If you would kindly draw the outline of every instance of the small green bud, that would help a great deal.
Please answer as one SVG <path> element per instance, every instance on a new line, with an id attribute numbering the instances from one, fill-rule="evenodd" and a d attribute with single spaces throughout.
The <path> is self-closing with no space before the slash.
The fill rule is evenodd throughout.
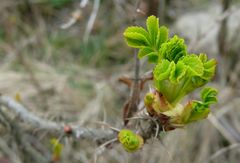
<path id="1" fill-rule="evenodd" d="M 119 142 L 123 145 L 124 149 L 129 152 L 134 152 L 141 148 L 143 144 L 143 138 L 141 136 L 136 134 L 130 130 L 124 129 L 119 132 L 118 137 Z"/>

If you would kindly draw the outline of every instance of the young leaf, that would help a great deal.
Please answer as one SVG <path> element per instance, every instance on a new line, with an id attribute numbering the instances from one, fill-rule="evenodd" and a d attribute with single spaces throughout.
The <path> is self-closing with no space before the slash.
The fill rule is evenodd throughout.
<path id="1" fill-rule="evenodd" d="M 151 41 L 151 45 L 155 46 L 156 44 L 156 39 L 158 34 L 159 22 L 158 18 L 156 18 L 156 17 L 152 15 L 153 16 L 149 16 L 146 22 L 146 24 L 150 37 Z"/>
<path id="2" fill-rule="evenodd" d="M 188 55 L 186 56 L 181 60 L 188 68 L 189 75 L 194 76 L 201 76 L 203 73 L 204 69 L 203 64 L 197 55 L 193 54 L 192 55 Z"/>
<path id="3" fill-rule="evenodd" d="M 213 88 L 209 87 L 205 87 L 201 92 L 201 97 L 202 101 L 194 101 L 193 104 L 193 110 L 188 121 L 189 122 L 190 122 L 206 118 L 207 117 L 209 112 L 210 112 L 209 107 L 210 104 L 213 104 L 217 102 L 217 97 L 216 99 L 217 94 L 217 90 Z"/>
<path id="4" fill-rule="evenodd" d="M 175 36 L 166 42 L 162 44 L 159 53 L 160 51 L 160 60 L 162 59 L 166 59 L 170 61 L 174 61 L 176 64 L 180 58 L 187 55 L 186 46 L 184 43 L 184 40 L 179 38 L 179 37 L 175 35 Z"/>
<path id="5" fill-rule="evenodd" d="M 147 47 L 143 47 L 145 48 L 140 49 L 138 53 L 138 56 L 140 59 L 145 56 L 152 52 L 154 52 L 152 48 Z"/>
<path id="6" fill-rule="evenodd" d="M 135 32 L 128 32 L 124 33 L 124 36 L 126 41 L 128 45 L 128 46 L 136 48 L 142 48 L 149 45 L 149 44 L 146 37 L 143 35 L 139 33 Z"/>
<path id="7" fill-rule="evenodd" d="M 131 26 L 127 28 L 124 32 L 125 33 L 138 33 L 144 36 L 145 38 L 146 36 L 146 38 L 149 42 L 150 44 L 150 38 L 148 33 L 143 27 L 137 26 Z"/>
<path id="8" fill-rule="evenodd" d="M 211 80 L 215 74 L 216 64 L 216 60 L 212 59 L 211 60 L 207 60 L 207 56 L 204 54 L 200 54 L 199 59 L 202 61 L 204 69 L 203 74 L 200 76 L 196 76 L 192 78 L 192 87 L 197 88 L 202 86 Z"/>
<path id="9" fill-rule="evenodd" d="M 174 70 L 173 68 L 170 74 L 170 78 L 169 78 L 171 82 L 175 84 L 179 83 L 179 81 L 183 78 L 186 73 L 187 68 L 186 68 L 185 64 L 181 61 L 179 61 L 174 68 Z"/>
<path id="10" fill-rule="evenodd" d="M 168 34 L 169 32 L 167 27 L 163 26 L 158 29 L 157 41 L 156 46 L 157 50 L 159 50 L 162 44 L 166 42 L 168 39 Z"/>
<path id="11" fill-rule="evenodd" d="M 158 55 L 157 52 L 152 52 L 147 55 L 148 57 L 148 61 L 151 63 L 157 63 L 158 59 Z"/>
<path id="12" fill-rule="evenodd" d="M 201 98 L 205 105 L 206 106 L 208 107 L 210 104 L 213 104 L 217 102 L 217 97 L 216 97 L 218 93 L 216 89 L 209 87 L 204 88 L 201 92 Z"/>
<path id="13" fill-rule="evenodd" d="M 154 76 L 154 80 L 159 81 L 164 80 L 169 78 L 170 73 L 175 66 L 174 62 L 171 62 L 165 59 L 163 60 L 161 61 L 163 62 L 161 62 L 155 67 L 153 72 Z"/>
<path id="14" fill-rule="evenodd" d="M 193 111 L 192 111 L 190 116 L 187 122 L 188 123 L 203 119 L 207 118 L 208 115 L 210 111 L 209 108 L 207 108 L 200 106 L 195 103 L 193 104 L 194 106 L 192 107 L 194 107 Z"/>
<path id="15" fill-rule="evenodd" d="M 60 160 L 61 154 L 63 147 L 63 146 L 59 141 L 58 139 L 52 138 L 54 139 L 50 139 L 52 140 L 50 141 L 53 147 L 53 151 L 52 149 L 53 153 L 53 160 L 56 161 Z"/>
<path id="16" fill-rule="evenodd" d="M 129 34 L 130 33 L 136 33 L 140 35 L 142 35 L 142 37 L 144 37 L 147 43 L 150 45 L 151 39 L 150 41 L 150 37 L 148 33 L 143 27 L 136 26 L 133 26 L 129 27 L 125 30 L 123 34 L 124 36 Z"/>
<path id="17" fill-rule="evenodd" d="M 145 56 L 148 56 L 148 61 L 153 63 L 157 63 L 159 56 L 159 50 L 162 44 L 163 43 L 167 41 L 168 37 L 168 29 L 165 27 L 160 27 L 159 29 L 159 19 L 154 16 L 149 16 L 146 22 L 147 30 L 141 27 L 137 26 L 133 26 L 129 27 L 125 30 L 123 34 L 126 42 L 130 47 L 137 48 L 139 49 L 138 57 L 141 58 Z"/>
<path id="18" fill-rule="evenodd" d="M 216 60 L 212 59 L 211 60 L 204 62 L 203 63 L 204 68 L 204 72 L 202 76 L 200 77 L 203 79 L 208 81 L 213 78 L 213 77 L 215 74 L 216 64 Z"/>

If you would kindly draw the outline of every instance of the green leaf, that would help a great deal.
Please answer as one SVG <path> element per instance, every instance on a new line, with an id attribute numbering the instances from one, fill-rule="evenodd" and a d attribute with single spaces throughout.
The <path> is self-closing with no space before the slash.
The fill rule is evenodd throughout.
<path id="1" fill-rule="evenodd" d="M 128 32 L 124 33 L 124 36 L 126 41 L 128 45 L 128 46 L 136 48 L 142 48 L 149 45 L 149 44 L 146 37 L 143 35 L 139 33 L 135 32 Z"/>
<path id="2" fill-rule="evenodd" d="M 158 63 L 153 72 L 154 79 L 154 83 L 155 87 L 158 91 L 162 93 L 169 103 L 174 106 L 184 95 L 184 92 L 181 91 L 182 87 L 183 89 L 183 84 L 185 84 L 184 79 L 185 81 L 186 71 L 186 66 L 181 61 L 178 65 L 173 62 L 174 61 L 171 62 L 168 60 L 165 59 Z M 180 91 L 180 95 L 179 97 L 179 93 Z"/>
<path id="3" fill-rule="evenodd" d="M 159 28 L 159 19 L 154 16 L 149 16 L 147 20 L 146 21 L 147 30 L 141 27 L 137 26 L 133 26 L 129 27 L 125 30 L 123 34 L 126 42 L 130 47 L 137 48 L 139 49 L 138 57 L 141 58 L 145 56 L 148 56 L 148 61 L 153 63 L 157 63 L 159 54 L 159 49 L 163 43 L 167 41 L 168 37 L 168 29 L 164 26 Z"/>
<path id="4" fill-rule="evenodd" d="M 59 159 L 60 159 L 61 154 L 63 147 L 63 146 L 59 141 L 58 139 L 54 138 L 52 139 L 50 140 L 52 141 L 50 141 L 53 147 L 53 151 L 52 149 L 54 158 L 58 160 Z"/>
<path id="5" fill-rule="evenodd" d="M 193 110 L 189 119 L 188 122 L 190 122 L 206 118 L 210 112 L 209 105 L 213 104 L 217 102 L 217 93 L 218 93 L 216 89 L 209 87 L 205 87 L 207 88 L 202 89 L 201 93 L 201 97 L 202 101 L 194 101 L 193 104 Z"/>
<path id="6" fill-rule="evenodd" d="M 218 93 L 219 92 L 215 89 L 210 87 L 208 87 L 204 88 L 201 92 L 201 98 L 205 105 L 206 106 L 208 107 L 210 104 L 213 104 L 217 102 L 217 97 L 216 97 Z"/>
<path id="7" fill-rule="evenodd" d="M 195 108 L 192 112 L 188 120 L 188 123 L 199 120 L 207 118 L 208 114 L 209 114 L 210 110 L 207 108 L 197 106 L 193 107 Z"/>
<path id="8" fill-rule="evenodd" d="M 204 68 L 204 72 L 201 78 L 204 79 L 208 81 L 213 78 L 213 77 L 215 74 L 216 64 L 216 60 L 212 59 L 204 63 L 203 64 Z"/>
<path id="9" fill-rule="evenodd" d="M 127 28 L 124 32 L 125 33 L 136 33 L 140 34 L 144 36 L 150 45 L 150 38 L 149 34 L 143 27 L 137 26 L 131 26 Z"/>
<path id="10" fill-rule="evenodd" d="M 186 95 L 209 82 L 215 74 L 216 66 L 216 59 L 209 60 L 206 54 L 201 53 L 199 56 L 195 54 L 188 55 L 187 48 L 183 39 L 175 35 L 172 39 L 168 39 L 168 29 L 163 26 L 159 28 L 159 20 L 154 16 L 148 16 L 146 23 L 147 30 L 141 27 L 137 26 L 128 27 L 124 32 L 124 37 L 129 47 L 139 48 L 138 57 L 141 58 L 147 56 L 149 62 L 156 63 L 153 72 L 153 80 L 155 88 L 166 100 L 169 105 L 173 108 L 180 106 L 179 103 Z M 202 92 L 202 101 L 194 101 L 186 107 L 179 107 L 176 111 L 177 114 L 181 110 L 185 110 L 183 117 L 175 116 L 176 123 L 186 123 L 188 118 L 191 122 L 206 117 L 210 111 L 208 107 L 211 104 L 217 102 L 216 92 L 211 89 L 207 89 Z M 153 106 L 149 106 L 149 112 L 157 110 L 159 106 L 155 106 L 156 101 Z M 174 112 L 169 111 L 169 114 Z"/>
<path id="11" fill-rule="evenodd" d="M 152 63 L 157 63 L 158 59 L 158 55 L 157 52 L 152 52 L 147 55 L 148 59 L 149 62 Z"/>
<path id="12" fill-rule="evenodd" d="M 170 73 L 175 66 L 174 62 L 170 62 L 170 61 L 164 59 L 163 61 L 156 66 L 153 72 L 154 76 L 154 80 L 155 80 L 159 81 L 164 80 L 169 78 Z"/>
<path id="13" fill-rule="evenodd" d="M 186 73 L 186 69 L 187 69 L 185 65 L 182 61 L 179 61 L 174 67 L 171 72 L 170 76 L 170 80 L 171 82 L 176 84 L 183 78 Z"/>
<path id="14" fill-rule="evenodd" d="M 200 54 L 199 59 L 202 61 L 204 69 L 203 74 L 201 76 L 197 76 L 193 77 L 192 82 L 194 86 L 194 87 L 198 87 L 202 86 L 211 80 L 215 74 L 216 64 L 216 60 L 212 59 L 211 60 L 207 60 L 207 58 L 206 54 Z"/>
<path id="15" fill-rule="evenodd" d="M 152 50 L 154 49 L 147 47 L 143 47 L 145 48 L 140 49 L 138 53 L 138 56 L 140 59 L 145 56 L 154 51 Z"/>
<path id="16" fill-rule="evenodd" d="M 169 32 L 167 27 L 163 26 L 158 29 L 157 42 L 156 48 L 159 50 L 162 44 L 166 42 L 168 40 L 168 36 Z"/>
<path id="17" fill-rule="evenodd" d="M 204 69 L 203 64 L 197 55 L 193 54 L 192 55 L 188 55 L 184 57 L 181 61 L 187 66 L 188 66 L 188 69 L 189 75 L 194 76 L 201 76 L 203 73 Z"/>
<path id="18" fill-rule="evenodd" d="M 200 53 L 199 56 L 199 58 L 203 63 L 207 61 L 207 59 L 208 59 L 206 54 L 202 53 Z"/>
<path id="19" fill-rule="evenodd" d="M 152 15 L 153 16 L 149 16 L 146 22 L 146 25 L 150 36 L 151 42 L 151 43 L 154 47 L 156 43 L 156 39 L 158 34 L 159 22 L 158 18 L 156 18 L 156 17 Z"/>
<path id="20" fill-rule="evenodd" d="M 215 70 L 215 60 L 211 60 L 207 61 L 207 58 L 203 55 L 198 56 L 194 54 L 188 55 L 182 57 L 177 63 L 172 61 L 172 62 L 166 59 L 159 59 L 159 62 L 155 68 L 153 72 L 154 76 L 154 84 L 157 90 L 163 94 L 166 98 L 172 105 L 176 105 L 182 98 L 197 88 L 202 86 L 210 80 L 214 74 Z"/>
<path id="21" fill-rule="evenodd" d="M 170 61 L 175 61 L 173 62 L 177 63 L 179 59 L 187 55 L 186 45 L 184 44 L 184 40 L 179 38 L 179 37 L 175 35 L 175 36 L 166 42 L 161 45 L 160 52 L 160 60 L 163 59 L 168 59 Z"/>

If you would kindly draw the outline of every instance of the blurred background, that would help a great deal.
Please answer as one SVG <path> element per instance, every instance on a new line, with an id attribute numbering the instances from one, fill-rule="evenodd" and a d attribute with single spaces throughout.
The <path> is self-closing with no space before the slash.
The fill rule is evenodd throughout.
<path id="1" fill-rule="evenodd" d="M 211 85 L 219 90 L 219 102 L 212 108 L 213 112 L 207 120 L 192 124 L 183 129 L 179 129 L 163 134 L 161 141 L 152 139 L 145 144 L 143 149 L 133 154 L 126 153 L 119 144 L 105 151 L 99 150 L 96 144 L 67 138 L 62 139 L 61 142 L 64 146 L 59 162 L 65 163 L 86 162 L 94 162 L 94 155 L 99 154 L 97 162 L 112 162 L 131 163 L 135 162 L 148 163 L 203 163 L 207 162 L 220 163 L 240 163 L 240 107 L 240 53 L 240 0 L 141 0 L 136 13 L 137 1 L 126 0 L 0 0 L 0 93 L 11 97 L 20 96 L 22 104 L 32 112 L 43 118 L 56 121 L 69 123 L 73 122 L 86 127 L 101 127 L 93 122 L 104 121 L 116 127 L 122 127 L 122 108 L 129 95 L 129 89 L 117 81 L 122 75 L 133 76 L 134 72 L 134 64 L 133 49 L 129 48 L 124 41 L 122 34 L 125 28 L 133 24 L 133 18 L 137 25 L 144 25 L 147 16 L 152 15 L 159 16 L 160 24 L 167 26 L 170 30 L 170 36 L 176 34 L 185 39 L 189 52 L 197 53 L 204 52 L 211 58 L 217 58 L 218 62 L 217 74 Z M 10 130 L 0 123 L 0 163 L 35 162 L 33 157 L 17 139 L 23 135 L 28 135 L 28 140 L 34 142 L 33 148 L 40 149 L 36 151 L 45 157 L 51 158 L 52 147 L 50 140 L 57 137 L 44 131 L 31 131 L 28 124 L 21 123 L 18 116 L 14 113 L 7 113 L 12 124 L 17 123 L 19 127 L 10 127 Z M 144 58 L 141 62 L 140 74 L 143 74 L 153 67 Z M 142 94 L 147 93 L 149 82 Z"/>

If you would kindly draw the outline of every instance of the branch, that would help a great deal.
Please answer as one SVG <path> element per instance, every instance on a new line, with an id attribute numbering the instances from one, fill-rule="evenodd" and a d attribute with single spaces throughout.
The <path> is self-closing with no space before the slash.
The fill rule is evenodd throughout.
<path id="1" fill-rule="evenodd" d="M 100 4 L 100 0 L 94 0 L 94 3 L 92 12 L 87 24 L 87 25 L 84 35 L 84 41 L 87 42 L 88 42 L 89 36 L 91 32 L 96 18 L 99 8 Z"/>
<path id="2" fill-rule="evenodd" d="M 67 133 L 64 131 L 64 127 L 66 126 L 70 127 L 71 131 L 71 136 L 76 137 L 74 138 L 80 139 L 93 140 L 98 142 L 101 143 L 108 140 L 112 139 L 117 136 L 115 135 L 117 134 L 110 130 L 104 130 L 89 128 L 85 128 L 80 126 L 74 125 L 65 125 L 64 123 L 60 123 L 43 119 L 30 112 L 22 105 L 11 98 L 6 96 L 0 96 L 0 105 L 4 106 L 10 110 L 16 112 L 23 121 L 30 124 L 33 128 L 34 127 L 45 130 L 52 131 L 62 134 Z"/>
<path id="3" fill-rule="evenodd" d="M 131 90 L 129 99 L 127 101 L 124 105 L 123 112 L 124 125 L 126 126 L 128 122 L 128 118 L 130 118 L 137 112 L 140 98 L 140 87 L 139 76 L 140 66 L 140 62 L 138 58 L 138 51 L 136 48 L 134 51 L 134 58 L 135 62 L 134 69 L 134 79 L 132 84 L 128 86 L 131 86 Z M 138 12 L 141 1 L 142 0 L 138 0 L 136 3 L 136 13 Z M 137 16 L 135 15 L 132 20 L 133 24 L 136 24 L 136 18 Z"/>
<path id="4" fill-rule="evenodd" d="M 72 17 L 70 18 L 68 22 L 65 23 L 60 26 L 61 29 L 66 29 L 70 27 L 75 24 L 79 19 L 80 21 L 80 19 L 82 15 L 82 9 L 85 8 L 88 3 L 88 0 L 81 0 L 80 5 L 79 3 L 79 8 L 72 13 Z"/>

